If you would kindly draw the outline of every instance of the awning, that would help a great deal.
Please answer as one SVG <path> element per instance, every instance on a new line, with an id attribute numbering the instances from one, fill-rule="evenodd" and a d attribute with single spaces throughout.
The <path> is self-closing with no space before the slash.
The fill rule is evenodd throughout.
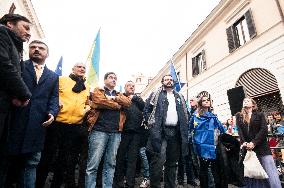
<path id="1" fill-rule="evenodd" d="M 269 70 L 258 68 L 254 69 L 252 69 L 244 73 L 239 79 L 236 84 L 236 87 L 241 86 L 243 86 L 247 95 L 248 96 L 252 98 L 253 98 L 269 94 L 275 92 L 279 91 L 278 85 L 275 76 L 268 71 Z"/>

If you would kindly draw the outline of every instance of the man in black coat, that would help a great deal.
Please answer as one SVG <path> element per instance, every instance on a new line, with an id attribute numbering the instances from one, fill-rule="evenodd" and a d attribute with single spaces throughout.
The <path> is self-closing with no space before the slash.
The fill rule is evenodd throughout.
<path id="1" fill-rule="evenodd" d="M 22 56 L 23 48 L 23 42 L 27 42 L 31 36 L 30 33 L 31 22 L 25 17 L 17 14 L 5 14 L 0 20 L 0 187 L 2 187 L 4 182 L 5 177 L 3 173 L 6 168 L 5 160 L 7 143 L 8 131 L 10 123 L 10 116 L 11 110 L 13 106 L 26 106 L 31 98 L 31 94 L 28 88 L 24 82 L 21 76 L 23 64 Z"/>
<path id="2" fill-rule="evenodd" d="M 142 127 L 141 126 L 143 118 L 143 114 L 142 113 L 145 105 L 143 99 L 135 94 L 135 85 L 132 81 L 128 81 L 125 85 L 125 95 L 131 98 L 132 103 L 130 107 L 125 109 L 126 116 L 126 120 L 125 122 L 120 145 L 118 150 L 117 157 L 114 183 L 114 187 L 118 188 L 125 187 L 134 188 L 135 182 L 136 166 L 138 155 L 140 143 L 140 138 L 142 131 Z M 124 175 L 126 178 L 126 185 L 124 185 Z M 125 158 L 127 162 L 125 166 Z"/>
<path id="3" fill-rule="evenodd" d="M 147 148 L 150 158 L 150 184 L 152 188 L 161 188 L 160 181 L 162 174 L 163 164 L 165 167 L 165 173 L 164 177 L 165 183 L 165 188 L 175 188 L 176 169 L 181 149 L 183 157 L 184 156 L 188 155 L 188 116 L 186 104 L 184 97 L 173 89 L 174 83 L 171 75 L 165 75 L 162 79 L 162 86 L 156 91 L 151 94 L 147 100 L 144 111 L 146 117 L 145 117 L 148 122 L 150 135 L 148 141 Z"/>

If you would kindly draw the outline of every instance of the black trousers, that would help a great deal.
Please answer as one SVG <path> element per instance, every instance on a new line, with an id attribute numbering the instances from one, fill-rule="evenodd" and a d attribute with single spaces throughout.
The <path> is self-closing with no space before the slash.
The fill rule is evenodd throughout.
<path id="1" fill-rule="evenodd" d="M 64 180 L 65 188 L 71 188 L 76 187 L 75 180 L 75 169 L 77 164 L 81 164 L 83 169 L 79 170 L 80 174 L 79 175 L 79 183 L 83 184 L 78 186 L 84 186 L 85 168 L 86 170 L 86 161 L 87 153 L 80 155 L 81 151 L 86 152 L 88 147 L 87 143 L 88 135 L 87 128 L 81 125 L 70 125 L 62 123 L 57 122 L 59 130 L 59 145 L 58 156 L 55 163 L 54 176 L 53 181 L 51 185 L 52 188 L 59 188 L 62 184 Z M 79 156 L 84 156 L 85 159 L 79 163 Z"/>
<path id="2" fill-rule="evenodd" d="M 194 181 L 196 176 L 195 175 L 194 171 L 193 156 L 194 155 L 192 149 L 193 149 L 191 145 L 189 143 L 188 146 L 189 151 L 188 155 L 183 158 L 182 154 L 180 153 L 179 161 L 178 162 L 178 166 L 177 179 L 179 184 L 183 184 L 184 182 L 184 172 L 186 172 L 187 179 L 187 183 L 190 183 L 190 181 Z"/>
<path id="3" fill-rule="evenodd" d="M 6 179 L 8 168 L 8 156 L 7 147 L 8 131 L 10 123 L 10 113 L 0 113 L 0 188 L 4 187 Z"/>
<path id="4" fill-rule="evenodd" d="M 135 133 L 122 133 L 122 136 L 120 145 L 118 150 L 116 162 L 116 166 L 114 178 L 114 187 L 123 187 L 124 176 L 126 177 L 127 187 L 134 187 L 135 183 L 135 179 L 136 169 L 137 159 L 139 155 L 140 135 L 141 134 Z"/>
<path id="5" fill-rule="evenodd" d="M 79 125 L 71 125 L 55 122 L 52 129 L 49 130 L 46 140 L 45 147 L 43 152 L 42 159 L 39 165 L 37 172 L 37 180 L 36 182 L 37 188 L 41 188 L 44 187 L 48 172 L 52 171 L 54 172 L 53 179 L 51 186 L 56 188 L 61 186 L 64 182 L 66 187 L 76 187 L 75 180 L 75 168 L 79 163 L 79 172 L 78 187 L 85 187 L 85 175 L 87 159 L 88 138 L 88 133 L 86 127 Z"/>
<path id="6" fill-rule="evenodd" d="M 217 169 L 216 160 L 210 160 L 202 158 L 199 159 L 200 163 L 200 174 L 199 178 L 200 182 L 200 188 L 206 188 L 210 187 L 210 188 L 214 187 L 217 188 L 221 188 L 221 184 L 220 186 L 219 182 L 215 181 L 217 178 Z"/>
<path id="7" fill-rule="evenodd" d="M 161 186 L 160 182 L 163 172 L 162 170 L 163 166 L 165 167 L 164 172 L 164 188 L 175 188 L 176 173 L 177 163 L 179 158 L 180 152 L 179 136 L 176 135 L 172 137 L 163 138 L 162 143 L 161 153 L 159 154 L 154 153 L 150 155 L 150 176 L 151 188 L 160 188 Z"/>

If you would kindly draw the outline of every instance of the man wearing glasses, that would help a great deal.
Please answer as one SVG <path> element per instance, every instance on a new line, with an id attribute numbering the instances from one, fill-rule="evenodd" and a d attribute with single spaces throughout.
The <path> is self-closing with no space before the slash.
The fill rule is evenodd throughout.
<path id="1" fill-rule="evenodd" d="M 163 166 L 165 166 L 164 176 L 165 184 L 164 188 L 171 188 L 175 187 L 176 171 L 177 163 L 180 153 L 184 156 L 186 156 L 188 152 L 188 143 L 187 139 L 188 127 L 188 117 L 186 103 L 182 95 L 174 90 L 174 82 L 171 75 L 166 75 L 161 79 L 162 86 L 156 91 L 151 94 L 147 100 L 146 103 L 144 112 L 150 128 L 150 134 L 147 146 L 147 150 L 150 157 L 150 183 L 152 188 L 161 187 L 160 182 Z"/>

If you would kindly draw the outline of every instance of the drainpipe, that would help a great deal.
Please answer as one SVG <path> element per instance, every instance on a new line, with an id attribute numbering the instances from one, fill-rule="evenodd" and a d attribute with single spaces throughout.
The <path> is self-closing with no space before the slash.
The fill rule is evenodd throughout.
<path id="1" fill-rule="evenodd" d="M 187 94 L 186 99 L 188 102 L 189 98 L 188 93 L 189 95 L 188 90 L 188 84 L 189 86 L 188 81 L 188 67 L 187 56 L 187 52 L 185 53 L 186 61 L 185 59 L 186 63 L 186 89 L 187 87 L 186 92 L 186 96 Z"/>
<path id="2" fill-rule="evenodd" d="M 281 21 L 284 22 L 284 17 L 283 12 L 281 6 L 279 2 L 279 0 L 275 0 L 275 1 L 277 5 L 278 10 L 281 18 Z"/>

